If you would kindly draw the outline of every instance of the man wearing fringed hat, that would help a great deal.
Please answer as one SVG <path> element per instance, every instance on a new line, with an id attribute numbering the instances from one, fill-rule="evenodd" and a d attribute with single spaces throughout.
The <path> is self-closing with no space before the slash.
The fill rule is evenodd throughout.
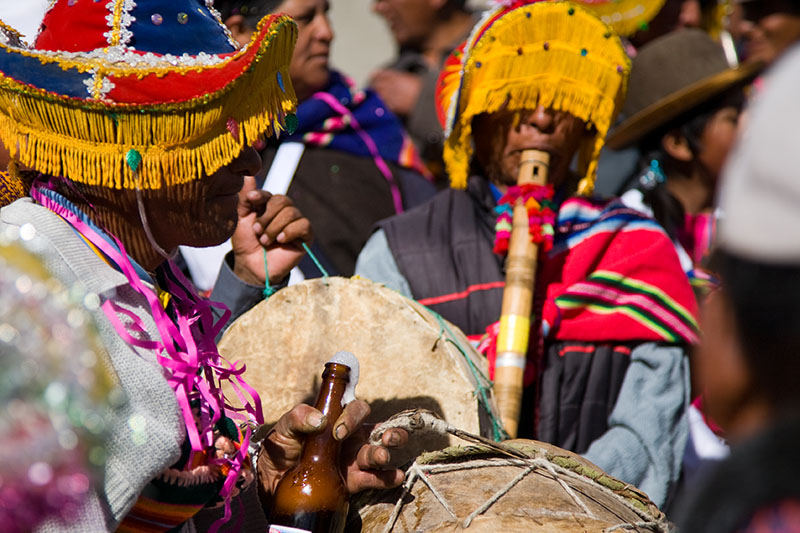
<path id="1" fill-rule="evenodd" d="M 516 2 L 489 10 L 462 48 L 455 52 L 439 81 L 439 105 L 447 134 L 444 156 L 452 188 L 437 195 L 429 204 L 383 222 L 360 255 L 356 273 L 384 283 L 432 308 L 482 344 L 493 366 L 498 349 L 496 339 L 506 276 L 504 264 L 511 227 L 510 212 L 518 197 L 526 202 L 532 240 L 539 245 L 526 365 L 519 433 L 582 453 L 608 473 L 643 489 L 657 505 L 665 504 L 678 477 L 687 435 L 686 408 L 690 390 L 686 348 L 697 340 L 696 303 L 669 238 L 657 224 L 618 202 L 591 199 L 597 159 L 608 129 L 623 102 L 630 63 L 617 36 L 605 24 L 578 6 L 565 2 Z M 546 186 L 516 186 L 523 149 L 546 151 L 550 159 Z"/>
<path id="2" fill-rule="evenodd" d="M 120 389 L 124 392 L 102 417 L 80 423 L 91 430 L 108 433 L 107 446 L 88 455 L 105 469 L 102 487 L 81 479 L 61 489 L 85 495 L 83 505 L 70 511 L 67 522 L 47 521 L 40 531 L 192 531 L 191 518 L 205 506 L 224 505 L 226 520 L 241 508 L 230 499 L 256 483 L 267 495 L 300 454 L 299 434 L 336 427 L 337 438 L 352 433 L 369 410 L 364 402 L 350 402 L 341 418 L 328 424 L 317 410 L 302 405 L 283 416 L 258 449 L 257 462 L 250 456 L 253 423 L 263 423 L 261 400 L 242 378 L 243 369 L 230 364 L 217 351 L 215 337 L 231 315 L 225 307 L 201 298 L 170 259 L 179 245 L 206 246 L 218 244 L 233 235 L 233 249 L 220 273 L 216 296 L 224 298 L 236 314 L 262 298 L 262 290 L 281 282 L 303 254 L 301 244 L 312 236 L 308 222 L 287 199 L 256 190 L 250 176 L 261 164 L 252 144 L 262 135 L 296 127 L 295 94 L 287 71 L 296 35 L 296 24 L 286 16 L 265 16 L 248 45 L 238 49 L 210 2 L 196 0 L 142 1 L 57 0 L 48 9 L 33 48 L 26 47 L 16 32 L 2 24 L 0 43 L 0 137 L 14 159 L 1 189 L 4 202 L 26 193 L 0 210 L 0 234 L 25 240 L 62 283 L 90 291 L 86 304 L 93 311 Z M 343 461 L 350 490 L 399 484 L 401 472 L 363 469 L 379 467 L 389 455 L 377 447 L 364 448 L 352 443 Z M 223 381 L 235 391 L 245 407 L 236 411 L 222 393 Z M 254 516 L 245 528 L 266 530 L 265 518 Z M 67 451 L 72 441 L 66 433 L 58 441 Z"/>

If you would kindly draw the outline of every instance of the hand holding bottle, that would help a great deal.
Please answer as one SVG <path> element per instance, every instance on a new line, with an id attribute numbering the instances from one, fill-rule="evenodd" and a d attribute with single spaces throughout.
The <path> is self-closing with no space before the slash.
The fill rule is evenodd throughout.
<path id="1" fill-rule="evenodd" d="M 259 494 L 270 525 L 269 533 L 343 533 L 348 511 L 350 493 L 369 488 L 387 488 L 398 485 L 403 479 L 402 472 L 392 469 L 380 470 L 388 464 L 391 457 L 385 445 L 376 446 L 366 445 L 366 433 L 357 433 L 370 410 L 366 402 L 355 400 L 355 390 L 359 376 L 359 362 L 354 354 L 339 350 L 325 365 L 318 395 L 314 407 L 300 405 L 282 417 L 267 437 L 258 458 Z M 386 445 L 400 445 L 408 437 L 397 433 L 386 436 Z"/>
<path id="2" fill-rule="evenodd" d="M 347 404 L 339 418 L 331 426 L 319 411 L 308 405 L 300 404 L 282 416 L 265 440 L 258 461 L 259 484 L 264 496 L 271 495 L 284 473 L 292 467 L 300 457 L 305 436 L 322 430 L 333 431 L 336 438 L 343 441 L 341 467 L 349 493 L 353 493 L 372 488 L 380 489 L 395 487 L 403 481 L 403 472 L 397 469 L 385 469 L 391 458 L 391 448 L 403 447 L 409 438 L 407 432 L 400 429 L 392 429 L 383 434 L 383 446 L 374 446 L 367 444 L 368 432 L 361 426 L 371 410 L 363 400 L 355 400 Z"/>

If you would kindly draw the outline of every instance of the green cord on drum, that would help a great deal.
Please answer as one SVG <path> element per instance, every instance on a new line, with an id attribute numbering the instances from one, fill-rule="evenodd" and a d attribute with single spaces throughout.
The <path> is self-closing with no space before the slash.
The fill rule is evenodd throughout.
<path id="1" fill-rule="evenodd" d="M 440 327 L 439 337 L 441 338 L 443 333 L 447 332 L 446 342 L 449 342 L 455 346 L 464 358 L 477 384 L 474 394 L 477 396 L 479 404 L 483 406 L 492 424 L 493 438 L 496 442 L 508 439 L 509 435 L 505 430 L 500 420 L 496 417 L 491 409 L 487 393 L 491 388 L 491 380 L 479 369 L 475 365 L 467 355 L 466 351 L 445 321 L 441 315 L 426 307 L 429 312 L 436 317 L 439 323 Z"/>
<path id="2" fill-rule="evenodd" d="M 261 248 L 263 249 L 265 273 L 265 287 L 262 292 L 265 299 L 267 299 L 273 295 L 276 291 L 270 284 L 269 279 L 269 273 L 267 259 L 267 252 L 266 248 Z M 326 285 L 329 275 L 318 259 L 313 253 L 306 243 L 302 243 L 302 247 L 312 260 L 321 273 Z"/>

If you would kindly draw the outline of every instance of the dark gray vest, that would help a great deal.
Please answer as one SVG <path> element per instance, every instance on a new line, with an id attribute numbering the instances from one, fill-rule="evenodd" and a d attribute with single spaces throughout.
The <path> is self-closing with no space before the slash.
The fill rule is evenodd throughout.
<path id="1" fill-rule="evenodd" d="M 504 277 L 501 258 L 493 253 L 494 219 L 492 212 L 494 201 L 486 181 L 478 177 L 471 177 L 466 191 L 449 189 L 439 193 L 427 204 L 381 223 L 399 269 L 410 285 L 413 296 L 457 326 L 468 335 L 483 334 L 487 326 L 498 320 L 500 315 Z"/>

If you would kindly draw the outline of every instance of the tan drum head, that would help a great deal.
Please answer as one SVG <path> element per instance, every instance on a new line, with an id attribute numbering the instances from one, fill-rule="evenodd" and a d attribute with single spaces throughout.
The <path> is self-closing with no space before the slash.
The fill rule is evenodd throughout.
<path id="1" fill-rule="evenodd" d="M 372 408 L 371 421 L 379 422 L 404 409 L 423 408 L 434 412 L 454 426 L 492 438 L 492 431 L 487 409 L 480 404 L 475 393 L 481 374 L 487 375 L 486 360 L 473 349 L 464 335 L 454 326 L 443 322 L 422 306 L 379 284 L 360 278 L 333 278 L 307 281 L 281 290 L 239 318 L 228 330 L 219 344 L 220 353 L 230 361 L 243 361 L 247 366 L 245 380 L 260 393 L 266 423 L 272 422 L 299 402 L 314 403 L 324 363 L 337 351 L 346 350 L 356 355 L 360 362 L 360 381 L 356 391 L 357 397 L 368 401 Z M 410 460 L 423 450 L 439 449 L 452 444 L 447 437 L 432 436 L 411 451 Z M 226 389 L 226 398 L 235 401 L 236 395 Z M 467 359 L 478 372 L 471 371 Z"/>

